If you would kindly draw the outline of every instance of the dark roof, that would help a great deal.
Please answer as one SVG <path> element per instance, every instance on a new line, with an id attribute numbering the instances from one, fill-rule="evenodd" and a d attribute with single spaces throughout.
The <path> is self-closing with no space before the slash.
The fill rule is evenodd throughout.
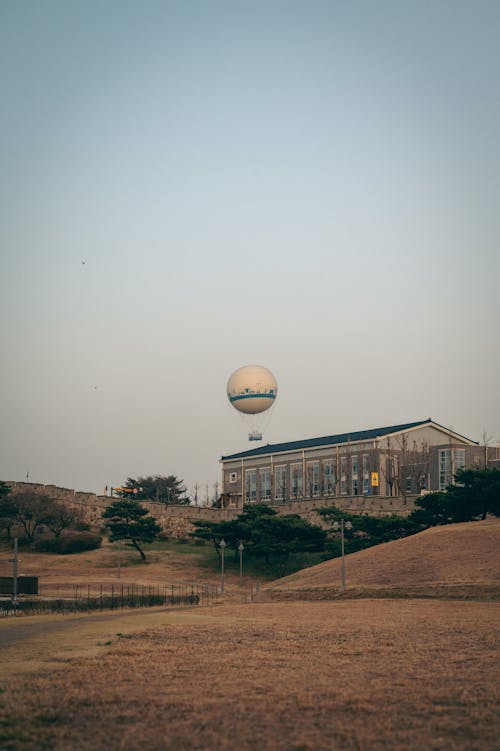
<path id="1" fill-rule="evenodd" d="M 376 439 L 378 437 L 387 435 L 423 425 L 432 422 L 431 417 L 426 420 L 398 425 L 345 433 L 310 439 L 274 444 L 269 444 L 238 453 L 221 457 L 221 460 L 225 460 L 256 456 L 274 453 L 290 451 L 328 445 L 344 444 L 350 442 Z"/>

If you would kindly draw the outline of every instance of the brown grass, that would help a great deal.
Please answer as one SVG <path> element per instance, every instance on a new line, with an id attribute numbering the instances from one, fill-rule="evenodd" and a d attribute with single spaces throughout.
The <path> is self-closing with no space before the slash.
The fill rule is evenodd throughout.
<path id="1" fill-rule="evenodd" d="M 204 564 L 210 549 L 201 546 L 198 554 L 183 555 L 184 546 L 173 543 L 169 549 L 159 549 L 147 550 L 147 560 L 143 565 L 137 553 L 126 546 L 116 547 L 104 539 L 101 548 L 76 554 L 62 555 L 32 552 L 23 548 L 20 552 L 20 574 L 27 576 L 39 576 L 41 586 L 52 588 L 56 585 L 62 587 L 77 584 L 135 583 L 144 586 L 182 581 L 196 581 L 202 583 L 212 582 L 215 572 Z M 0 566 L 0 575 L 11 575 L 11 566 L 4 561 Z M 118 562 L 120 562 L 119 572 L 120 576 L 118 580 Z M 7 559 L 6 553 L 1 559 Z"/>
<path id="2" fill-rule="evenodd" d="M 498 658 L 499 604 L 441 601 L 353 600 L 341 602 L 302 602 L 220 606 L 201 611 L 187 622 L 164 622 L 141 634 L 116 635 L 97 658 L 73 661 L 69 671 L 50 671 L 0 682 L 5 691 L 1 696 L 0 747 L 6 751 L 72 750 L 107 751 L 111 749 L 162 751 L 220 750 L 257 751 L 431 750 L 490 751 L 498 749 L 499 725 Z"/>
<path id="3" fill-rule="evenodd" d="M 390 590 L 400 590 L 407 596 L 440 596 L 494 598 L 500 597 L 500 570 L 499 561 L 500 539 L 500 518 L 483 521 L 436 527 L 412 536 L 371 548 L 346 556 L 346 584 L 352 595 L 361 592 L 366 595 L 390 596 Z M 335 559 L 301 571 L 276 581 L 266 588 L 270 596 L 277 596 L 277 590 L 282 596 L 305 595 L 330 598 L 338 592 L 340 584 L 340 559 Z"/>
<path id="4" fill-rule="evenodd" d="M 499 603 L 478 600 L 495 597 L 498 590 L 498 549 L 500 521 L 440 528 L 347 557 L 348 598 L 327 602 L 261 602 L 242 605 L 243 593 L 228 576 L 224 605 L 182 612 L 147 611 L 109 615 L 28 617 L 0 622 L 0 748 L 4 751 L 107 751 L 117 749 L 128 751 L 230 751 L 421 751 L 497 751 L 500 726 L 498 671 Z M 22 555 L 25 574 L 43 572 L 44 582 L 116 581 L 115 550 L 106 549 L 68 557 Z M 171 580 L 214 581 L 214 569 L 202 573 L 199 562 L 176 551 L 153 552 L 151 565 L 122 567 L 122 580 L 150 584 Z M 278 581 L 266 591 L 293 598 L 339 598 L 340 563 L 337 559 Z M 366 599 L 372 597 L 413 595 L 420 597 L 471 597 L 477 601 L 394 599 Z"/>

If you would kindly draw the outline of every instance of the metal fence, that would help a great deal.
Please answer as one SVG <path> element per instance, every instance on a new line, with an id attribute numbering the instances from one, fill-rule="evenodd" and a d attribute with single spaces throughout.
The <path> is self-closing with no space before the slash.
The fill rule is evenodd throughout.
<path id="1" fill-rule="evenodd" d="M 212 604 L 217 596 L 217 588 L 211 585 L 189 584 L 140 585 L 134 584 L 58 584 L 40 587 L 38 596 L 20 596 L 15 599 L 6 597 L 0 599 L 0 617 L 25 614 L 62 613 L 76 613 L 119 609 L 124 608 L 141 608 L 158 606 L 169 607 L 193 607 Z"/>

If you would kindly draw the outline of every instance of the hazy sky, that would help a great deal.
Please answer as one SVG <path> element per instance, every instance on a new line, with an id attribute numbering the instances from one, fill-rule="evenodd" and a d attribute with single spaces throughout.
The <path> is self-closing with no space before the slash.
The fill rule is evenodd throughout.
<path id="1" fill-rule="evenodd" d="M 477 440 L 484 429 L 500 440 L 499 278 L 500 172 L 500 4 L 496 1 L 304 1 L 200 2 L 3 0 L 0 5 L 0 170 L 1 324 L 0 479 L 36 481 L 95 491 L 137 475 L 174 473 L 192 485 L 212 486 L 219 473 L 218 457 L 248 448 L 246 427 L 226 400 L 225 385 L 230 372 L 247 362 L 267 365 L 278 379 L 279 393 L 264 442 L 284 441 L 431 418 Z"/>

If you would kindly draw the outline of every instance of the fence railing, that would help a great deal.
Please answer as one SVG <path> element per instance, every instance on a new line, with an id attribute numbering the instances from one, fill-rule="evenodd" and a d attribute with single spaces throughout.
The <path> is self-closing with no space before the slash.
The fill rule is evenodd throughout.
<path id="1" fill-rule="evenodd" d="M 62 613 L 76 613 L 119 609 L 124 608 L 141 608 L 158 606 L 171 607 L 193 607 L 212 604 L 217 596 L 217 589 L 214 585 L 186 584 L 171 584 L 143 585 L 126 583 L 128 584 L 55 584 L 40 586 L 38 595 L 19 596 L 15 600 L 11 597 L 1 597 L 0 602 L 0 617 L 25 614 Z"/>

